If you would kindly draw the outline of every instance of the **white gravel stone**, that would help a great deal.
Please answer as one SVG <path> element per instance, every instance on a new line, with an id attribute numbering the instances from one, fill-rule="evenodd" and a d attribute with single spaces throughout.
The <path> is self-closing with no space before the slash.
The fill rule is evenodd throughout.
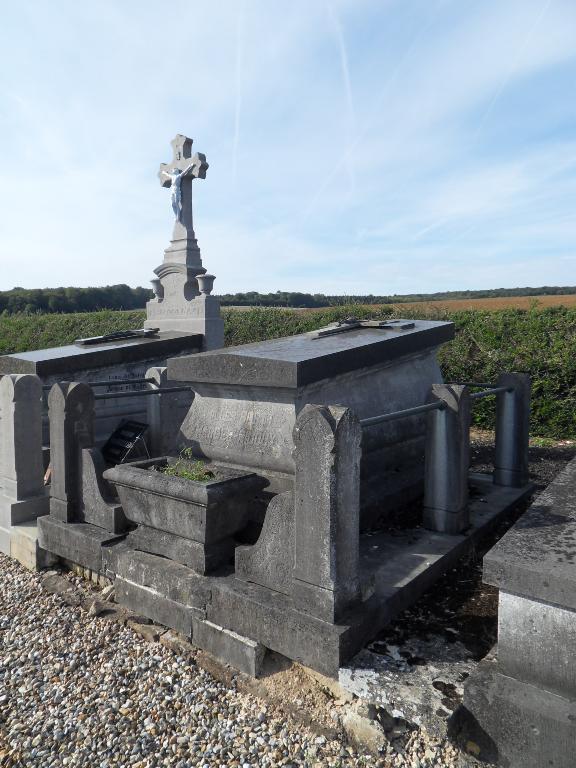
<path id="1" fill-rule="evenodd" d="M 173 768 L 252 768 L 284 766 L 370 766 L 374 768 L 416 764 L 426 768 L 440 758 L 445 766 L 455 765 L 449 752 L 418 739 L 406 747 L 406 759 L 392 752 L 380 758 L 360 754 L 341 741 L 331 741 L 289 721 L 273 708 L 215 680 L 189 657 L 184 658 L 161 644 L 147 642 L 128 626 L 92 615 L 78 606 L 66 604 L 60 595 L 47 593 L 40 588 L 41 574 L 30 573 L 16 562 L 0 554 L 0 766 L 10 768 L 90 767 Z M 78 576 L 66 576 L 79 584 Z"/>

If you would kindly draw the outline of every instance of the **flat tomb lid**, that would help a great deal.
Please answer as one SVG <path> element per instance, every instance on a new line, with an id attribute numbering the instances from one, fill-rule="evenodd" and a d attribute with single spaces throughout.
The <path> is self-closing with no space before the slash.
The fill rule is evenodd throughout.
<path id="1" fill-rule="evenodd" d="M 103 367 L 175 354 L 185 351 L 191 351 L 195 348 L 201 348 L 203 339 L 202 334 L 189 334 L 182 332 L 160 332 L 157 336 L 145 338 L 140 337 L 84 346 L 74 344 L 0 356 L 0 374 L 11 374 L 34 373 L 40 376 L 47 376 L 87 369 Z"/>
<path id="2" fill-rule="evenodd" d="M 436 346 L 454 338 L 454 325 L 450 322 L 415 320 L 413 327 L 403 330 L 372 328 L 361 328 L 318 338 L 309 333 L 227 348 L 168 360 L 168 375 L 171 380 L 295 388 L 351 371 L 372 366 Z"/>

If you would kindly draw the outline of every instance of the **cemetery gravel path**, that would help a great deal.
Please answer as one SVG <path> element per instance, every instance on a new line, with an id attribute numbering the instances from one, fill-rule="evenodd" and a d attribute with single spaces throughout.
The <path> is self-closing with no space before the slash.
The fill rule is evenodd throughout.
<path id="1" fill-rule="evenodd" d="M 330 741 L 295 723 L 250 696 L 217 681 L 192 661 L 157 643 L 149 643 L 127 626 L 94 616 L 80 607 L 66 604 L 59 595 L 49 594 L 41 589 L 41 575 L 27 571 L 18 563 L 0 553 L 0 767 L 5 768 L 54 768 L 64 766 L 155 768 L 165 766 L 173 768 L 212 767 L 263 768 L 275 766 L 354 766 L 423 768 L 452 765 L 453 748 L 436 749 L 418 739 L 402 754 L 379 758 L 360 755 L 341 741 Z"/>

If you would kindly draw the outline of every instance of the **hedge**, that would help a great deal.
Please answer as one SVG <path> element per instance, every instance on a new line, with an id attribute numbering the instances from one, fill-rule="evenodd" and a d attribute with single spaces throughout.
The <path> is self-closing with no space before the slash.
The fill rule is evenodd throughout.
<path id="1" fill-rule="evenodd" d="M 539 436 L 560 439 L 576 438 L 576 309 L 561 307 L 540 309 L 535 305 L 531 310 L 507 309 L 495 311 L 472 310 L 449 313 L 434 311 L 402 311 L 403 317 L 450 320 L 456 324 L 456 338 L 441 348 L 439 358 L 445 381 L 494 381 L 501 371 L 524 371 L 532 376 L 532 433 Z M 0 354 L 66 344 L 81 336 L 98 335 L 112 331 L 141 327 L 144 319 L 144 311 L 115 312 L 103 311 L 91 313 L 0 316 Z M 334 307 L 323 310 L 303 311 L 263 308 L 245 310 L 224 310 L 226 344 L 240 344 L 310 331 L 352 314 L 358 317 L 387 318 L 393 313 L 391 306 L 372 307 L 356 305 L 352 307 Z M 488 399 L 476 403 L 474 407 L 474 424 L 483 427 L 492 427 L 493 405 Z"/>

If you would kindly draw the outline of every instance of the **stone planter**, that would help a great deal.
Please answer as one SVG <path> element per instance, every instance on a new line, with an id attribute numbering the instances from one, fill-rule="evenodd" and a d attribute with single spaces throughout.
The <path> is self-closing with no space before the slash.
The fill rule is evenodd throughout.
<path id="1" fill-rule="evenodd" d="M 162 457 L 115 466 L 106 471 L 103 476 L 115 485 L 127 519 L 140 527 L 127 537 L 136 549 L 168 557 L 203 573 L 227 560 L 235 548 L 232 536 L 245 526 L 252 498 L 264 487 L 265 481 L 254 473 L 212 465 L 206 467 L 216 475 L 212 481 L 200 482 L 163 474 L 155 469 L 176 461 L 176 457 Z"/>

